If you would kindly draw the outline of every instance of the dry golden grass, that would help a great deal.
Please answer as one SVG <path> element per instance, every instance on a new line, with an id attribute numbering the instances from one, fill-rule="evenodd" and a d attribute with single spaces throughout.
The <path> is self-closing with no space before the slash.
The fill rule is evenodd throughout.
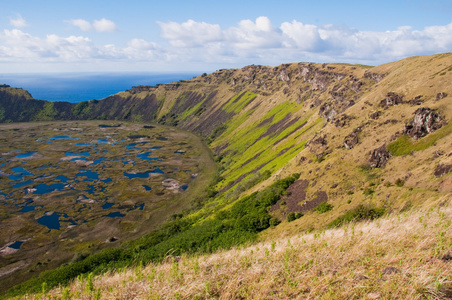
<path id="1" fill-rule="evenodd" d="M 375 221 L 352 224 L 340 228 L 323 231 L 257 244 L 239 249 L 234 249 L 203 256 L 167 258 L 169 262 L 124 270 L 92 278 L 77 279 L 66 288 L 58 288 L 41 295 L 26 295 L 21 299 L 450 299 L 452 295 L 452 233 L 450 229 L 452 220 L 452 209 L 449 198 L 440 205 L 422 211 L 413 211 L 399 215 L 391 215 Z"/>

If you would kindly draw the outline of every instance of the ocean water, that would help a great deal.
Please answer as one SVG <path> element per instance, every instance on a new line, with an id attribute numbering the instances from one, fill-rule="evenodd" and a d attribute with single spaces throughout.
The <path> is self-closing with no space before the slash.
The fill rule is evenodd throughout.
<path id="1" fill-rule="evenodd" d="M 147 73 L 63 73 L 61 74 L 0 74 L 0 84 L 7 84 L 13 87 L 22 88 L 28 91 L 36 99 L 54 101 L 65 101 L 75 103 L 82 101 L 97 99 L 99 100 L 122 91 L 130 89 L 132 86 L 143 85 L 152 85 L 167 83 L 182 80 L 187 80 L 199 75 L 198 73 L 173 73 L 169 74 Z"/>

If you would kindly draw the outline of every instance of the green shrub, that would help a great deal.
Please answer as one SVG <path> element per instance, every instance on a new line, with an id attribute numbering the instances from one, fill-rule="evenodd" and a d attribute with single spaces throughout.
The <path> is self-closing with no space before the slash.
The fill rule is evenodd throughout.
<path id="1" fill-rule="evenodd" d="M 405 182 L 405 181 L 399 178 L 395 181 L 396 186 L 400 187 L 404 186 Z"/>
<path id="2" fill-rule="evenodd" d="M 87 101 L 83 101 L 78 103 L 73 107 L 72 111 L 74 114 L 78 116 L 79 115 L 86 114 L 90 112 L 89 102 Z"/>
<path id="3" fill-rule="evenodd" d="M 381 217 L 385 212 L 385 208 L 377 208 L 370 206 L 363 205 L 359 205 L 359 206 L 347 212 L 343 215 L 337 218 L 327 225 L 329 228 L 336 227 L 353 221 L 368 220 L 372 220 Z"/>
<path id="4" fill-rule="evenodd" d="M 302 217 L 304 215 L 300 212 L 290 212 L 287 216 L 287 221 L 290 222 L 291 222 Z"/>
<path id="5" fill-rule="evenodd" d="M 330 204 L 326 202 L 321 202 L 315 209 L 316 212 L 320 214 L 327 212 L 331 210 L 332 210 L 333 206 Z"/>
<path id="6" fill-rule="evenodd" d="M 362 193 L 367 196 L 372 195 L 375 191 L 373 189 L 369 188 L 368 188 Z"/>

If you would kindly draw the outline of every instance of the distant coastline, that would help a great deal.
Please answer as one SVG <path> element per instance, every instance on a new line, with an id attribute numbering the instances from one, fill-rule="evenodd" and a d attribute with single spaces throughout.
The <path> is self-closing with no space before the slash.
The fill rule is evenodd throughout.
<path id="1" fill-rule="evenodd" d="M 132 86 L 143 85 L 153 85 L 167 83 L 182 80 L 188 80 L 200 74 L 196 73 L 168 73 L 164 74 L 154 73 L 55 73 L 53 74 L 0 74 L 0 84 L 6 84 L 14 87 L 26 89 L 36 99 L 54 101 L 64 101 L 74 103 L 95 99 L 99 100 L 122 91 L 130 89 Z"/>

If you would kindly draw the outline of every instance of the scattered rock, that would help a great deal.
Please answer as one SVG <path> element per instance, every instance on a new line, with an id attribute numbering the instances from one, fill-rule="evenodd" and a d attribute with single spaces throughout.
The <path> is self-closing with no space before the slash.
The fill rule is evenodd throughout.
<path id="1" fill-rule="evenodd" d="M 380 106 L 386 108 L 387 108 L 391 106 L 395 106 L 396 105 L 401 104 L 405 101 L 403 101 L 403 96 L 397 94 L 393 92 L 389 92 L 386 96 L 386 98 L 382 100 L 381 99 Z"/>
<path id="2" fill-rule="evenodd" d="M 352 149 L 358 142 L 358 135 L 354 132 L 350 133 L 352 134 L 347 135 L 344 139 L 344 145 L 347 150 Z"/>
<path id="3" fill-rule="evenodd" d="M 336 116 L 338 112 L 337 111 L 333 106 L 328 103 L 323 103 L 320 107 L 319 111 L 319 115 L 322 117 L 327 119 L 327 121 L 329 121 L 333 120 Z"/>
<path id="4" fill-rule="evenodd" d="M 452 261 L 452 254 L 448 252 L 449 253 L 447 253 L 441 257 L 441 260 L 446 261 Z"/>
<path id="5" fill-rule="evenodd" d="M 434 172 L 434 176 L 436 177 L 440 177 L 448 173 L 452 172 L 452 164 L 450 165 L 440 164 L 435 168 Z"/>
<path id="6" fill-rule="evenodd" d="M 354 117 L 349 115 L 343 114 L 340 115 L 340 116 L 335 119 L 334 124 L 337 127 L 344 127 L 348 125 L 349 125 L 350 120 L 354 119 Z"/>
<path id="7" fill-rule="evenodd" d="M 373 113 L 369 116 L 371 119 L 377 120 L 381 115 L 381 111 L 377 111 Z"/>
<path id="8" fill-rule="evenodd" d="M 377 83 L 381 81 L 384 78 L 386 74 L 373 73 L 371 72 L 366 71 L 364 74 L 364 77 L 370 79 L 374 80 Z"/>
<path id="9" fill-rule="evenodd" d="M 352 149 L 359 141 L 358 137 L 358 133 L 362 131 L 362 127 L 357 127 L 353 132 L 348 135 L 344 138 L 344 145 L 347 150 Z"/>
<path id="10" fill-rule="evenodd" d="M 434 159 L 439 157 L 443 155 L 445 155 L 443 154 L 445 153 L 440 150 L 436 150 L 434 153 L 433 157 Z"/>
<path id="11" fill-rule="evenodd" d="M 355 276 L 355 280 L 358 281 L 367 280 L 368 278 L 368 277 L 362 274 L 358 274 Z"/>
<path id="12" fill-rule="evenodd" d="M 169 178 L 162 181 L 162 183 L 163 187 L 170 190 L 178 190 L 181 186 L 179 182 L 174 179 L 171 179 Z"/>
<path id="13" fill-rule="evenodd" d="M 315 139 L 311 140 L 311 144 L 317 145 L 321 145 L 323 146 L 327 145 L 326 135 L 324 135 L 317 138 L 313 138 Z"/>
<path id="14" fill-rule="evenodd" d="M 116 237 L 112 237 L 108 238 L 105 242 L 107 243 L 110 243 L 118 241 L 118 238 Z"/>
<path id="15" fill-rule="evenodd" d="M 380 168 L 385 166 L 390 157 L 391 156 L 389 152 L 386 148 L 386 144 L 384 144 L 380 147 L 375 149 L 371 152 L 371 156 L 369 160 L 370 167 L 373 168 Z"/>
<path id="16" fill-rule="evenodd" d="M 416 105 L 420 105 L 423 104 L 424 100 L 422 99 L 422 95 L 420 95 L 410 100 L 408 100 L 408 103 L 412 105 L 412 106 Z"/>
<path id="17" fill-rule="evenodd" d="M 386 267 L 382 272 L 383 275 L 387 275 L 400 273 L 402 272 L 398 269 L 394 267 Z"/>
<path id="18" fill-rule="evenodd" d="M 445 92 L 441 92 L 437 94 L 436 100 L 440 100 L 448 96 L 447 95 Z"/>
<path id="19" fill-rule="evenodd" d="M 443 117 L 429 108 L 424 107 L 416 110 L 415 115 L 411 123 L 405 126 L 404 133 L 408 135 L 414 139 L 418 139 L 424 136 L 437 130 L 446 124 L 444 117 Z"/>

